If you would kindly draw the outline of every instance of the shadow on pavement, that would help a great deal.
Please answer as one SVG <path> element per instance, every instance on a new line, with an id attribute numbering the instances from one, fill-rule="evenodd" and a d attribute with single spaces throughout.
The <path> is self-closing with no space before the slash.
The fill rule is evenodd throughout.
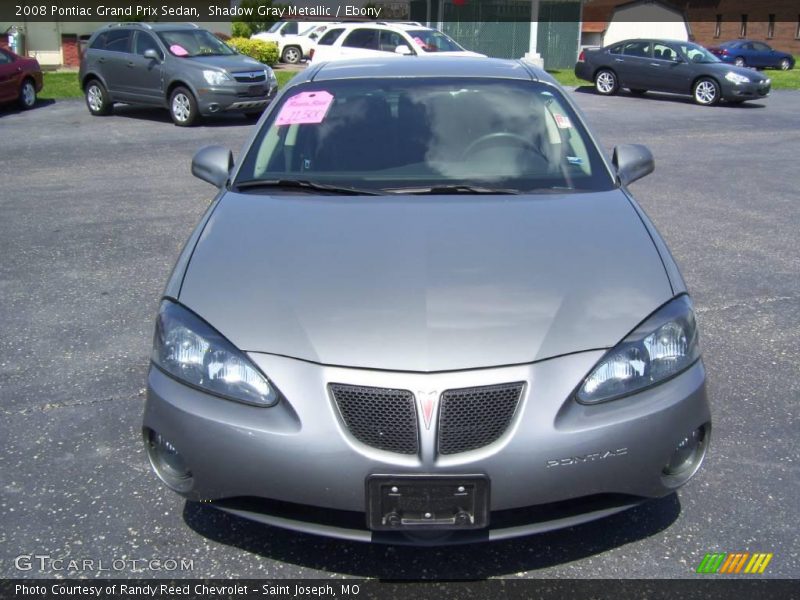
<path id="1" fill-rule="evenodd" d="M 186 502 L 183 513 L 186 524 L 197 533 L 213 541 L 241 549 L 268 559 L 312 569 L 364 577 L 387 579 L 441 579 L 472 580 L 541 569 L 567 563 L 604 552 L 657 534 L 671 525 L 679 517 L 681 506 L 676 493 L 667 497 L 647 502 L 622 513 L 575 527 L 504 541 L 466 545 L 429 547 L 393 546 L 353 542 L 304 534 L 265 525 L 225 513 L 205 504 Z"/>
<path id="2" fill-rule="evenodd" d="M 622 88 L 617 95 L 621 97 L 636 98 L 645 101 L 658 101 L 694 105 L 695 103 L 691 97 L 681 95 L 649 91 L 642 95 L 634 94 Z M 765 108 L 766 105 L 757 101 L 744 101 L 740 103 L 735 103 L 723 101 L 712 108 L 753 109 L 758 109 Z M 594 86 L 585 85 L 574 88 L 576 93 L 599 95 L 595 90 Z M 698 108 L 706 108 L 698 106 Z"/>

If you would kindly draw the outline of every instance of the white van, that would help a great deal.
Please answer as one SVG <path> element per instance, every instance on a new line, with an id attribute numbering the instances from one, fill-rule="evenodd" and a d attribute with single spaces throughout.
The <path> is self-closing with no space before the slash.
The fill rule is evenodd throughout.
<path id="1" fill-rule="evenodd" d="M 278 47 L 280 60 L 287 63 L 295 64 L 308 57 L 315 46 L 317 40 L 332 22 L 300 21 L 277 21 L 267 31 L 255 34 L 250 38 L 276 43 Z"/>

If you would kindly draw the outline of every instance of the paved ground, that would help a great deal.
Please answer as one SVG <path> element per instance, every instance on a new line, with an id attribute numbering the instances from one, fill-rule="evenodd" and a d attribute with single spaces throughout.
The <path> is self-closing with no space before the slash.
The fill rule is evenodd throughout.
<path id="1" fill-rule="evenodd" d="M 226 117 L 190 130 L 175 128 L 161 111 L 126 109 L 109 118 L 91 118 L 80 101 L 53 102 L 26 113 L 0 113 L 0 138 L 3 142 L 0 218 L 0 415 L 0 577 L 68 575 L 56 569 L 16 571 L 13 558 L 21 554 L 42 554 L 57 558 L 103 560 L 107 569 L 113 559 L 192 559 L 194 571 L 176 575 L 215 577 L 365 576 L 391 578 L 561 577 L 688 577 L 706 551 L 774 551 L 767 575 L 799 577 L 798 541 L 800 453 L 798 411 L 800 396 L 800 279 L 797 161 L 800 151 L 800 93 L 777 92 L 760 106 L 702 108 L 674 98 L 604 98 L 579 90 L 572 92 L 607 147 L 628 141 L 649 143 L 657 159 L 657 172 L 632 188 L 674 251 L 698 306 L 715 423 L 712 451 L 701 474 L 677 495 L 602 521 L 555 533 L 488 545 L 424 550 L 342 543 L 258 525 L 186 503 L 160 486 L 147 467 L 139 432 L 153 320 L 161 289 L 182 244 L 214 193 L 211 187 L 189 176 L 189 159 L 202 144 L 222 143 L 238 149 L 252 128 L 244 119 Z M 84 575 L 131 575 L 131 570 L 97 572 L 97 564 Z"/>

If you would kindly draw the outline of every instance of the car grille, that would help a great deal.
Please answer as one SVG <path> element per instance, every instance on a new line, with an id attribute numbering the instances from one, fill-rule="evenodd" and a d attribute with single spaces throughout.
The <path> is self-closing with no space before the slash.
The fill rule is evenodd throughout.
<path id="1" fill-rule="evenodd" d="M 442 394 L 439 418 L 438 441 L 439 453 L 445 455 L 454 454 L 480 448 L 497 440 L 507 429 L 517 408 L 524 384 L 516 383 L 450 390 Z"/>
<path id="2" fill-rule="evenodd" d="M 237 82 L 246 83 L 253 83 L 262 82 L 266 80 L 266 76 L 264 71 L 253 71 L 251 72 L 241 72 L 233 73 L 234 78 Z"/>
<path id="3" fill-rule="evenodd" d="M 410 391 L 395 389 L 355 386 L 331 383 L 330 389 L 346 427 L 357 440 L 365 444 L 379 449 L 402 454 L 416 454 L 419 450 L 417 420 L 414 395 Z"/>

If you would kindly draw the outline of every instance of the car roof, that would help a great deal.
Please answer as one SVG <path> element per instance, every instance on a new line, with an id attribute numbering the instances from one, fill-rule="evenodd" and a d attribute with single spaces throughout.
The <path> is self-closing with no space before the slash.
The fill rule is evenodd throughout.
<path id="1" fill-rule="evenodd" d="M 320 63 L 307 69 L 295 78 L 298 83 L 306 81 L 322 81 L 374 77 L 461 77 L 498 78 L 542 81 L 555 84 L 555 79 L 541 69 L 525 61 L 465 56 L 434 56 L 423 59 L 406 59 L 374 57 Z"/>
<path id="2" fill-rule="evenodd" d="M 358 22 L 344 22 L 335 24 L 337 29 L 341 27 L 348 29 L 365 28 L 365 27 L 391 30 L 398 31 L 407 31 L 412 30 L 417 31 L 421 30 L 432 31 L 439 31 L 422 25 L 414 24 L 410 24 L 406 22 L 402 23 L 365 21 L 361 22 Z"/>
<path id="3" fill-rule="evenodd" d="M 121 22 L 119 23 L 113 23 L 106 26 L 105 29 L 118 28 L 127 28 L 147 30 L 156 32 L 161 31 L 192 30 L 198 30 L 203 28 L 191 23 L 157 23 L 135 22 Z"/>

